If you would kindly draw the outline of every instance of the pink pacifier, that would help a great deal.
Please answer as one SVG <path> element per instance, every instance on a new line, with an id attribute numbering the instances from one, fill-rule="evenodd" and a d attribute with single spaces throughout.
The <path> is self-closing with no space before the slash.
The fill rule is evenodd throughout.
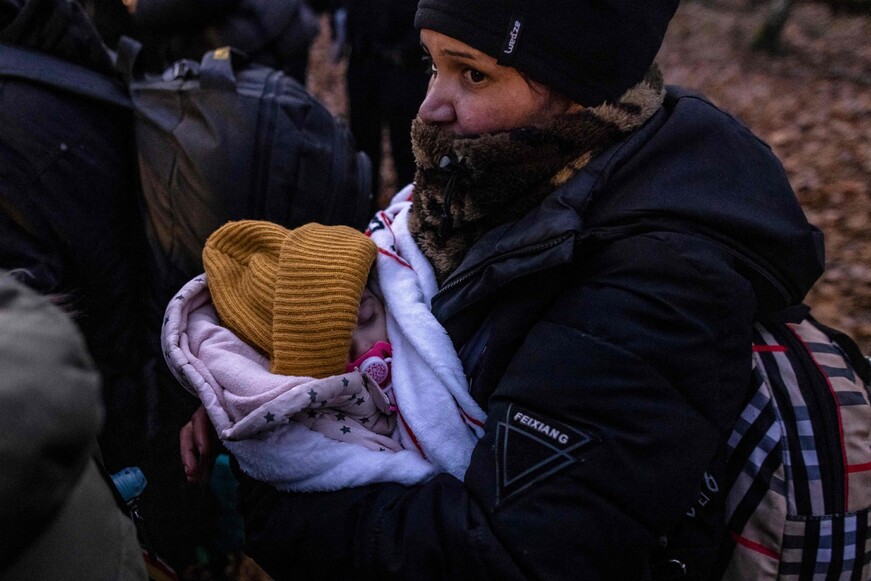
<path id="1" fill-rule="evenodd" d="M 374 344 L 370 349 L 355 360 L 347 365 L 346 372 L 356 369 L 365 374 L 383 388 L 390 384 L 392 353 L 392 347 L 390 343 L 379 341 Z"/>

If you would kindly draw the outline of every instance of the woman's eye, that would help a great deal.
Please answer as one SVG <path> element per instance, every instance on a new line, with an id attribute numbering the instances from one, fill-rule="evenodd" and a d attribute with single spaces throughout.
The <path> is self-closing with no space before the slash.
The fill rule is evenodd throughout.
<path id="1" fill-rule="evenodd" d="M 427 55 L 421 58 L 423 66 L 424 73 L 431 76 L 436 74 L 437 70 L 435 64 L 430 56 Z"/>
<path id="2" fill-rule="evenodd" d="M 480 83 L 486 80 L 487 76 L 483 73 L 477 70 L 473 69 L 466 69 L 465 73 L 466 77 L 471 83 L 476 84 Z"/>

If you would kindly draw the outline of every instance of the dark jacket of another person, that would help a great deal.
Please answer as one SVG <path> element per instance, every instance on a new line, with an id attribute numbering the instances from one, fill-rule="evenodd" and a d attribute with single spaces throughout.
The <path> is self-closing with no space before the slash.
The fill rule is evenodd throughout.
<path id="1" fill-rule="evenodd" d="M 149 359 L 143 328 L 145 312 L 144 282 L 147 278 L 145 237 L 136 197 L 137 189 L 135 159 L 132 150 L 132 119 L 130 111 L 30 82 L 0 78 L 0 268 L 14 270 L 17 278 L 42 294 L 55 295 L 74 316 L 103 377 L 107 422 L 100 441 L 108 468 L 113 471 L 139 461 L 146 434 L 147 386 L 143 368 Z M 63 0 L 0 0 L 0 42 L 37 50 L 111 76 L 112 66 L 103 44 L 77 4 Z"/>
<path id="2" fill-rule="evenodd" d="M 230 45 L 243 51 L 251 60 L 276 69 L 283 70 L 304 85 L 309 48 L 320 30 L 320 21 L 305 0 L 221 0 L 217 2 L 196 2 L 173 0 L 139 0 L 132 21 L 134 27 L 130 33 L 144 44 L 142 59 L 150 69 L 161 70 L 178 59 L 186 58 L 198 61 L 205 52 L 221 46 Z"/>

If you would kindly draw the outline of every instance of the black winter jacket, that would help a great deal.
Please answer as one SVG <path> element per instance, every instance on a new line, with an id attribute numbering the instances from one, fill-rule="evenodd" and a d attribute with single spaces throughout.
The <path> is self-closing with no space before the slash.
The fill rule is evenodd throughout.
<path id="1" fill-rule="evenodd" d="M 17 271 L 17 277 L 39 292 L 60 296 L 74 316 L 103 377 L 107 422 L 101 442 L 107 466 L 114 470 L 138 461 L 145 441 L 146 386 L 142 371 L 148 357 L 143 333 L 145 264 L 145 237 L 137 205 L 135 156 L 132 151 L 132 117 L 129 111 L 29 82 L 0 78 L 0 268 Z M 107 52 L 77 3 L 53 0 L 0 0 L 0 42 L 35 49 L 106 74 L 113 73 Z"/>
<path id="2" fill-rule="evenodd" d="M 725 541 L 721 497 L 711 500 L 692 522 L 684 516 L 697 501 L 701 484 L 714 485 L 722 473 L 724 444 L 750 388 L 751 324 L 760 315 L 800 301 L 822 270 L 822 235 L 807 223 L 778 161 L 767 147 L 738 122 L 698 96 L 671 87 L 662 108 L 643 127 L 593 161 L 522 220 L 496 228 L 478 241 L 433 300 L 433 311 L 448 330 L 463 361 L 474 397 L 490 415 L 463 482 L 444 474 L 421 486 L 378 485 L 320 494 L 283 494 L 242 476 L 242 506 L 247 528 L 247 552 L 276 578 L 453 579 L 649 579 L 664 537 L 690 566 L 690 577 L 702 578 L 714 572 L 717 549 Z"/>
<path id="3" fill-rule="evenodd" d="M 178 59 L 186 58 L 199 61 L 204 52 L 225 45 L 230 45 L 243 51 L 252 61 L 274 68 L 283 70 L 304 85 L 306 76 L 297 70 L 300 62 L 305 65 L 311 43 L 320 31 L 319 18 L 304 0 L 205 0 L 201 1 L 179 0 L 139 0 L 132 21 L 136 28 L 130 33 L 144 44 L 140 59 L 147 69 L 161 71 Z"/>

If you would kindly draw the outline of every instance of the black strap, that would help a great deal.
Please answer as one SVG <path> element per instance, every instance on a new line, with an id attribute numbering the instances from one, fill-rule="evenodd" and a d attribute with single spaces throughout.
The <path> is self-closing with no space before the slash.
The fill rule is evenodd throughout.
<path id="1" fill-rule="evenodd" d="M 41 52 L 21 47 L 2 44 L 0 48 L 0 77 L 21 79 L 52 87 L 128 109 L 133 108 L 128 92 L 120 81 L 84 67 Z"/>
<path id="2" fill-rule="evenodd" d="M 232 47 L 221 47 L 203 55 L 199 69 L 200 86 L 207 90 L 222 90 L 231 92 L 236 90 L 236 70 L 247 64 L 248 59 L 244 53 Z"/>
<path id="3" fill-rule="evenodd" d="M 859 347 L 852 338 L 842 331 L 824 325 L 815 319 L 811 317 L 812 322 L 831 340 L 837 344 L 846 354 L 848 361 L 855 371 L 866 385 L 871 384 L 871 361 L 863 355 Z"/>
<path id="4" fill-rule="evenodd" d="M 792 305 L 778 311 L 760 316 L 758 321 L 764 324 L 783 324 L 792 323 L 797 324 L 809 317 L 811 309 L 803 303 Z"/>
<path id="5" fill-rule="evenodd" d="M 138 66 L 138 56 L 141 51 L 142 47 L 141 43 L 129 37 L 122 35 L 118 42 L 114 65 L 116 70 L 121 76 L 125 83 L 130 86 L 136 75 L 140 72 Z"/>
<path id="6" fill-rule="evenodd" d="M 865 384 L 871 384 L 871 363 L 864 355 L 859 347 L 851 337 L 842 331 L 824 325 L 812 316 L 810 307 L 802 303 L 794 305 L 760 319 L 763 324 L 770 323 L 800 323 L 803 319 L 808 319 L 833 342 L 839 346 L 846 356 L 848 362 Z"/>

